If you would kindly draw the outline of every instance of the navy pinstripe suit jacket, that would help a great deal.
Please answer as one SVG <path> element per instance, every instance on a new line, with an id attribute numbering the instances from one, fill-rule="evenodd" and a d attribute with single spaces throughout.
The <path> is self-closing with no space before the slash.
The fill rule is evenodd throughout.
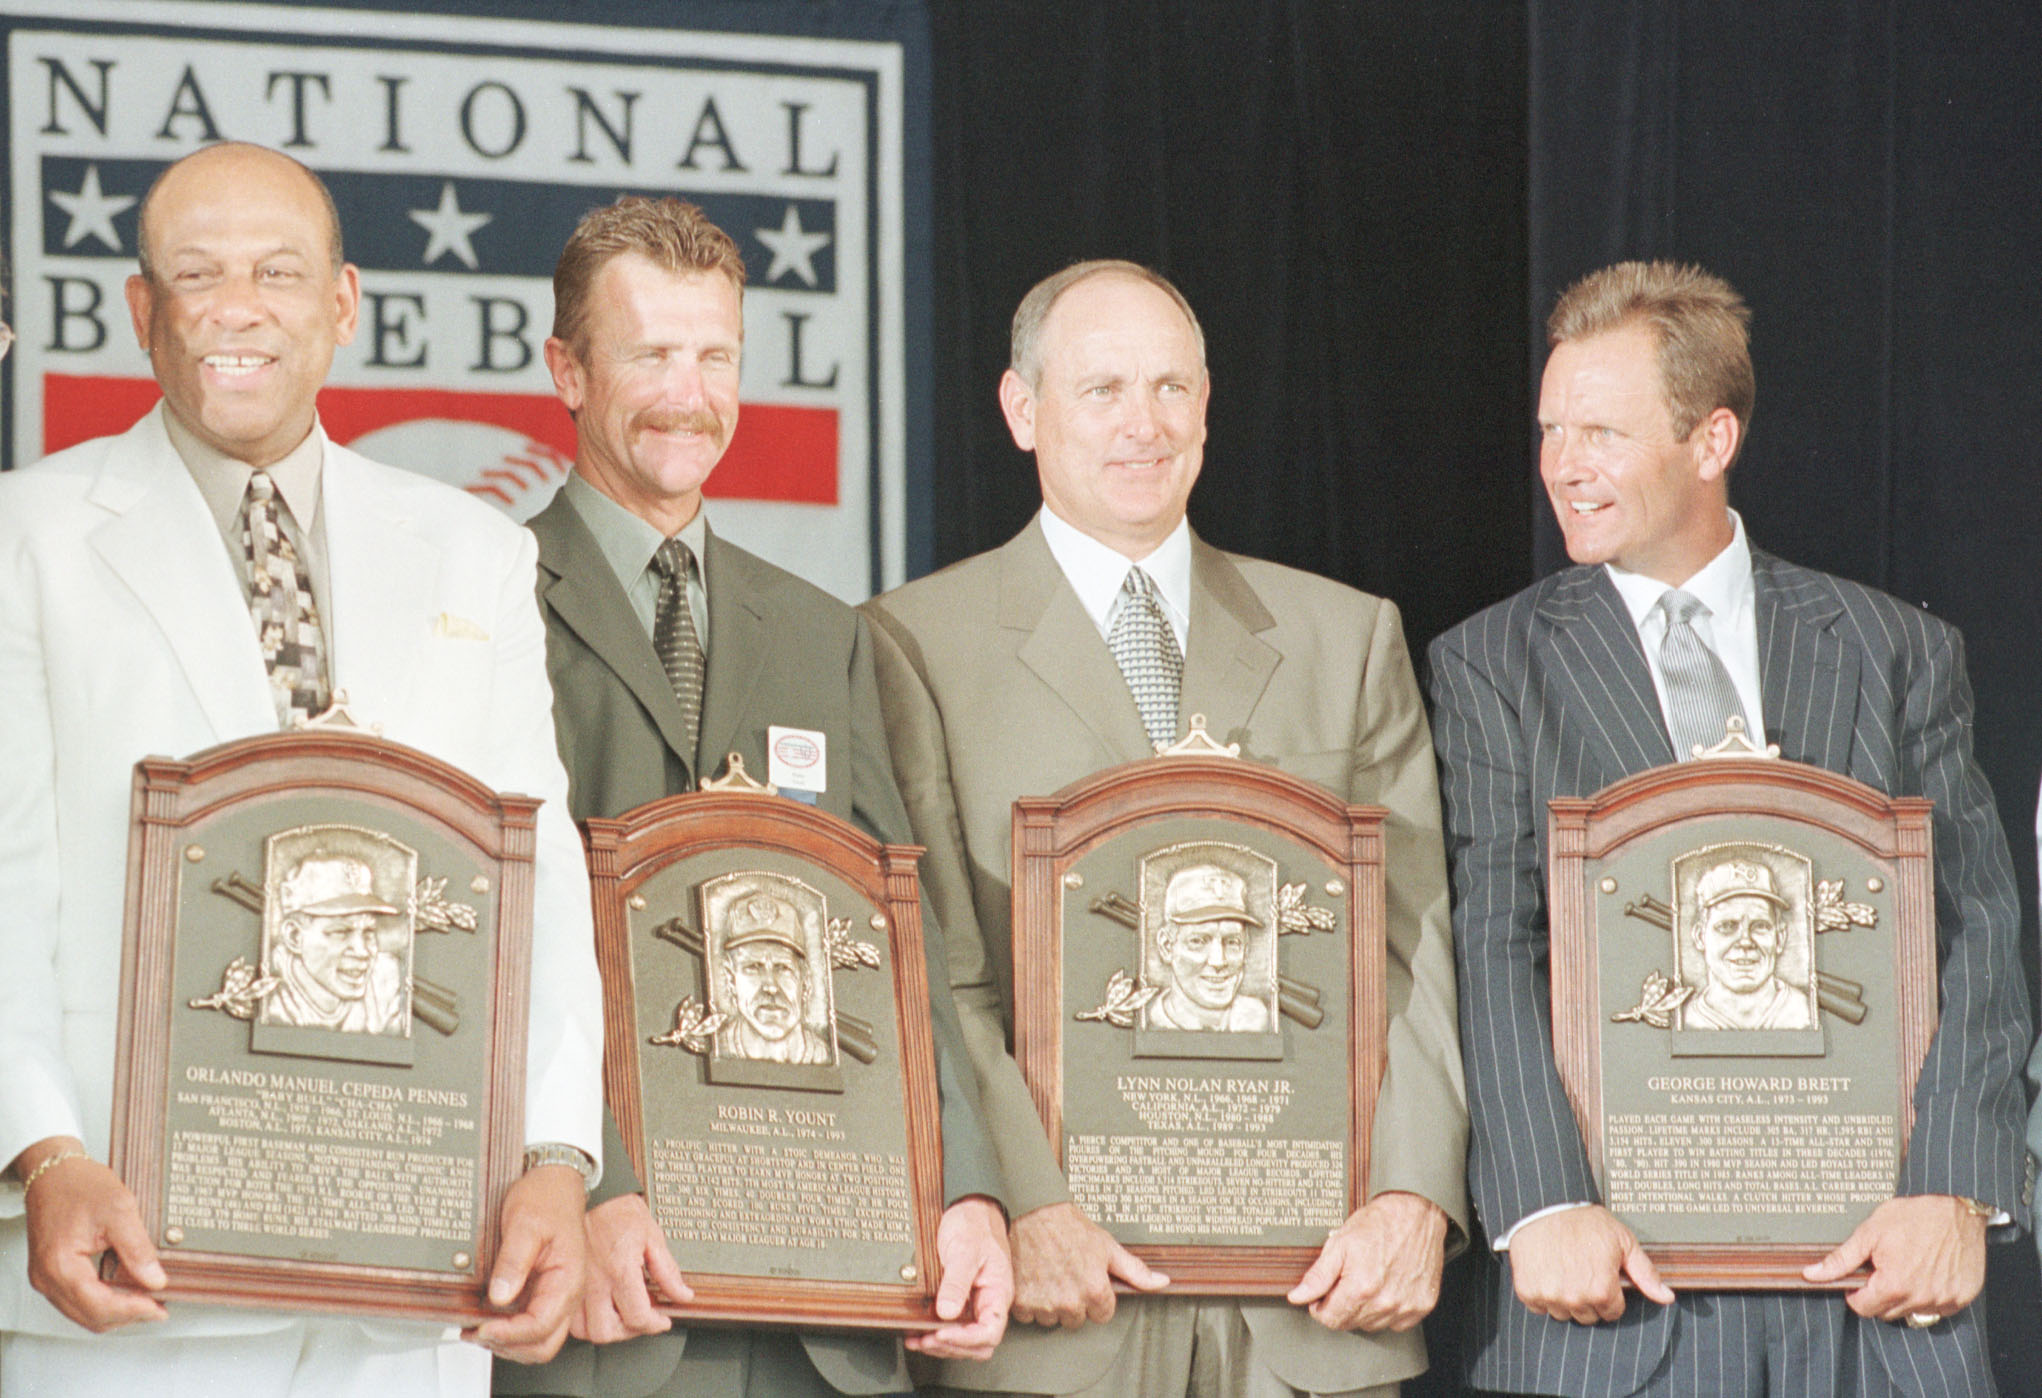
<path id="1" fill-rule="evenodd" d="M 1674 756 L 1637 632 L 1605 570 L 1576 566 L 1548 578 L 1441 635 L 1429 649 L 1461 985 L 1462 1033 L 1472 1120 L 1470 1193 L 1491 1237 L 1547 1205 L 1599 1197 L 1552 1055 L 1545 871 L 1549 798 L 1587 794 Z M 1888 595 L 1752 551 L 1764 729 L 1785 757 L 1837 771 L 1888 793 L 1932 798 L 1942 1016 L 1915 1094 L 1916 1122 L 1903 1165 L 1901 1192 L 1961 1195 L 1997 1203 L 2025 1225 L 2022 1062 L 2031 1031 L 2018 949 L 2018 905 L 2006 844 L 1988 785 L 1972 756 L 1972 698 L 1957 630 Z M 1494 1302 L 1477 1315 L 1472 1379 L 1483 1388 L 1614 1398 L 1637 1391 L 1694 1325 L 1692 1298 L 1666 1309 L 1634 1297 L 1619 1323 L 1586 1328 L 1533 1314 L 1514 1299 L 1505 1256 L 1493 1255 L 1486 1282 Z M 1992 1394 L 1978 1305 L 1927 1332 L 1871 1322 L 1835 1328 L 1860 1353 L 1842 1367 L 1887 1374 L 1907 1393 Z"/>

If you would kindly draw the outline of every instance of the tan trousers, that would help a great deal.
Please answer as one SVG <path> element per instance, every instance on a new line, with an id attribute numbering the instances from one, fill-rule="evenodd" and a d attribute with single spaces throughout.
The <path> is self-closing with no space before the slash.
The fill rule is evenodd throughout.
<path id="1" fill-rule="evenodd" d="M 1137 1311 L 1128 1340 L 1108 1373 L 1091 1386 L 1055 1398 L 1397 1398 L 1400 1386 L 1396 1383 L 1327 1394 L 1307 1394 L 1286 1384 L 1255 1359 L 1252 1335 L 1241 1317 L 1239 1304 L 1231 1298 L 1147 1297 Z M 923 1387 L 917 1390 L 927 1398 L 1031 1398 L 1020 1394 L 998 1394 L 940 1387 Z"/>

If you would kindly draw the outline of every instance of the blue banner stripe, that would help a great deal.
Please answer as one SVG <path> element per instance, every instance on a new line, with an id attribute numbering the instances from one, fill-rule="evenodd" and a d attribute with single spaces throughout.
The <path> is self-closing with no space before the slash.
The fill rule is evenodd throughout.
<path id="1" fill-rule="evenodd" d="M 348 258 L 364 270 L 549 278 L 560 250 L 581 215 L 625 193 L 677 196 L 701 207 L 709 219 L 735 238 L 744 257 L 750 286 L 828 294 L 835 292 L 836 204 L 832 201 L 641 186 L 603 186 L 423 175 L 319 171 L 332 192 L 342 222 Z M 167 162 L 44 156 L 41 163 L 45 200 L 44 255 L 134 259 L 141 197 Z M 124 198 L 134 202 L 100 220 L 78 195 L 96 188 L 103 208 Z M 49 196 L 57 192 L 73 200 L 74 213 Z M 108 247 L 102 230 L 110 226 L 121 246 Z M 462 255 L 464 250 L 476 259 L 472 269 Z"/>

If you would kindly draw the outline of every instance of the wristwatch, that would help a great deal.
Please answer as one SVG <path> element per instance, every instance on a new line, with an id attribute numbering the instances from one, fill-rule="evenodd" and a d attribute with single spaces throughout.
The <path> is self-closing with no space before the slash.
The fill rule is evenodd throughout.
<path id="1" fill-rule="evenodd" d="M 523 1156 L 523 1169 L 527 1172 L 542 1166 L 566 1166 L 576 1171 L 581 1177 L 585 1191 L 593 1188 L 599 1177 L 598 1167 L 592 1157 L 585 1151 L 570 1144 L 555 1142 L 546 1142 L 528 1146 Z"/>

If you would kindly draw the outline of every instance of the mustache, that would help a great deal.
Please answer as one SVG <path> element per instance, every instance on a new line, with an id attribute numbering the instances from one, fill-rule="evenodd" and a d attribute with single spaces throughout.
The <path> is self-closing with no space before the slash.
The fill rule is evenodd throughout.
<path id="1" fill-rule="evenodd" d="M 723 435 L 723 423 L 716 415 L 706 410 L 668 409 L 655 408 L 638 415 L 637 423 L 642 429 L 665 433 L 688 431 L 710 436 L 720 441 Z"/>

